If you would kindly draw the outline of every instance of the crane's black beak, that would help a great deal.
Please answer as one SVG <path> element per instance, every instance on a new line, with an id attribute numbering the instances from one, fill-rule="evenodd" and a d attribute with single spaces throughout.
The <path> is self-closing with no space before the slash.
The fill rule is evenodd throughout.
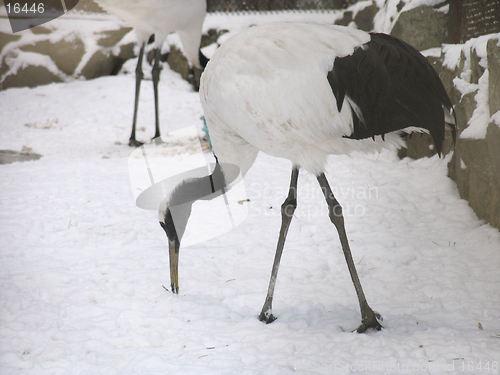
<path id="1" fill-rule="evenodd" d="M 177 235 L 170 210 L 166 211 L 164 222 L 160 221 L 160 225 L 164 230 L 167 235 L 169 246 L 170 273 L 171 283 L 171 292 L 178 294 L 179 288 L 178 268 L 179 262 L 179 257 L 180 241 Z"/>
<path id="2" fill-rule="evenodd" d="M 178 272 L 179 256 L 180 241 L 176 238 L 172 241 L 169 240 L 169 251 L 170 267 L 171 289 L 172 292 L 178 294 L 179 290 Z"/>

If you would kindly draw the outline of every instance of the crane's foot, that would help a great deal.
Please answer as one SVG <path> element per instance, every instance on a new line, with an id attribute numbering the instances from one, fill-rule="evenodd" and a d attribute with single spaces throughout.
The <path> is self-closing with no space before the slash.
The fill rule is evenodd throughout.
<path id="1" fill-rule="evenodd" d="M 266 324 L 270 324 L 271 323 L 277 319 L 272 313 L 271 310 L 266 311 L 265 313 L 263 310 L 259 316 L 259 320 L 264 323 Z"/>
<path id="2" fill-rule="evenodd" d="M 371 311 L 372 312 L 362 320 L 362 324 L 356 329 L 357 333 L 365 333 L 371 331 L 380 331 L 383 327 L 378 320 L 382 321 L 383 319 L 380 314 L 379 314 L 375 312 Z"/>
<path id="3" fill-rule="evenodd" d="M 138 141 L 134 139 L 130 139 L 129 142 L 129 146 L 134 147 L 141 147 L 144 143 Z"/>

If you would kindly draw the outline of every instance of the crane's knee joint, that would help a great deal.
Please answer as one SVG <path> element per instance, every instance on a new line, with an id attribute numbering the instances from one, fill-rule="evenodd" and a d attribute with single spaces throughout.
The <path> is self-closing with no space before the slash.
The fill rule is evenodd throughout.
<path id="1" fill-rule="evenodd" d="M 337 203 L 329 207 L 329 216 L 332 222 L 335 224 L 342 220 L 343 220 L 343 212 L 342 208 L 340 204 Z"/>
<path id="2" fill-rule="evenodd" d="M 288 197 L 284 202 L 281 207 L 282 216 L 286 216 L 291 217 L 293 214 L 297 206 L 297 202 L 296 198 L 290 197 Z"/>
<path id="3" fill-rule="evenodd" d="M 152 78 L 154 82 L 158 82 L 159 81 L 160 73 L 161 70 L 159 64 L 158 65 L 155 63 L 152 69 Z"/>
<path id="4" fill-rule="evenodd" d="M 136 74 L 136 80 L 137 80 L 141 81 L 142 80 L 144 75 L 142 69 L 143 68 L 137 67 L 135 72 Z"/>

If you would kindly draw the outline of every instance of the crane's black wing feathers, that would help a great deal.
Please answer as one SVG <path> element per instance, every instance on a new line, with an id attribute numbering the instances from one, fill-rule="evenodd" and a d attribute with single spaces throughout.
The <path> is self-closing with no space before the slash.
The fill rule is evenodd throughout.
<path id="1" fill-rule="evenodd" d="M 444 138 L 445 117 L 443 107 L 452 110 L 452 104 L 438 75 L 426 58 L 408 44 L 394 37 L 385 34 L 371 33 L 371 41 L 356 49 L 352 55 L 335 59 L 334 66 L 327 77 L 337 102 L 337 107 L 340 112 L 346 98 L 352 103 L 353 133 L 345 136 L 354 139 L 369 138 L 409 127 L 416 127 L 428 129 L 440 154 Z M 454 130 L 456 125 L 450 124 Z"/>

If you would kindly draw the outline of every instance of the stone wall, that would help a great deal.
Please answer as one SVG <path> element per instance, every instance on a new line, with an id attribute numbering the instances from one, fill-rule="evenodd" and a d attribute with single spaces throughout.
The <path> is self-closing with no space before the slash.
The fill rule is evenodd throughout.
<path id="1" fill-rule="evenodd" d="M 496 114 L 496 122 L 491 117 L 487 127 L 485 137 L 476 139 L 462 136 L 458 138 L 456 149 L 449 166 L 450 177 L 456 181 L 461 197 L 468 200 L 470 205 L 479 217 L 500 230 L 500 34 L 496 34 L 496 38 L 488 40 L 486 47 L 487 54 L 488 86 L 489 99 L 488 104 L 488 110 L 491 115 Z M 462 96 L 455 88 L 453 94 L 457 106 L 456 110 L 458 122 L 465 127 L 460 130 L 460 135 L 464 132 L 476 107 L 477 90 Z M 481 74 L 471 74 L 472 83 L 477 84 L 479 78 L 483 76 L 485 69 L 477 64 L 478 59 L 473 49 L 470 58 L 472 71 L 477 70 Z M 466 57 L 462 54 L 462 60 L 458 70 L 451 72 L 451 76 L 459 76 L 463 73 Z"/>
<path id="2" fill-rule="evenodd" d="M 97 5 L 88 0 L 82 0 L 69 14 L 39 26 L 13 34 L 6 13 L 0 13 L 0 89 L 6 89 L 10 87 L 33 87 L 54 82 L 70 81 L 76 78 L 90 79 L 105 75 L 116 73 L 123 63 L 134 56 L 134 39 L 131 27 L 122 26 L 105 16 Z M 0 7 L 4 4 L 0 0 Z"/>
<path id="3" fill-rule="evenodd" d="M 444 149 L 444 153 L 454 150 L 449 166 L 449 176 L 456 181 L 460 196 L 467 200 L 480 219 L 500 229 L 500 34 L 490 34 L 475 42 L 471 40 L 462 45 L 457 45 L 461 51 L 460 61 L 454 69 L 450 69 L 445 62 L 446 56 L 442 49 L 439 57 L 428 57 L 439 74 L 455 107 L 459 130 L 456 144 L 453 148 L 449 131 Z M 431 7 L 418 7 L 401 14 L 390 33 L 413 45 L 420 50 L 437 47 L 441 49 L 442 45 L 448 41 L 448 14 Z M 399 155 L 416 158 L 434 155 L 432 141 L 428 135 L 407 137 L 408 148 L 402 151 Z M 489 120 L 484 136 L 465 132 L 471 125 L 474 112 L 480 104 L 480 100 L 487 100 L 484 116 Z M 476 45 L 481 46 L 486 42 L 486 56 L 478 56 Z M 463 93 L 456 87 L 461 84 L 473 89 L 469 92 Z M 478 95 L 480 88 L 487 92 Z"/>

